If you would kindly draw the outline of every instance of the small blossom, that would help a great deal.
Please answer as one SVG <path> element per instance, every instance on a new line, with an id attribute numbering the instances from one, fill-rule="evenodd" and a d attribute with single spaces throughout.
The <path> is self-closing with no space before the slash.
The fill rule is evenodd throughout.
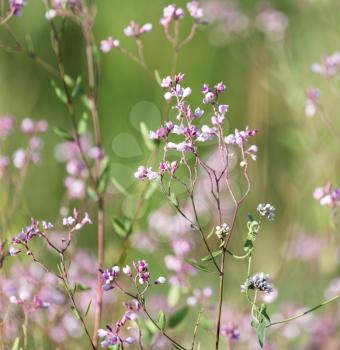
<path id="1" fill-rule="evenodd" d="M 217 84 L 216 83 L 215 87 L 217 94 L 223 93 L 225 91 L 226 87 L 223 82 L 221 82 Z"/>
<path id="2" fill-rule="evenodd" d="M 154 283 L 157 284 L 157 285 L 166 283 L 166 278 L 162 276 L 161 276 L 157 278 Z"/>
<path id="3" fill-rule="evenodd" d="M 204 114 L 204 110 L 203 110 L 198 107 L 195 109 L 194 116 L 195 118 L 199 118 Z"/>
<path id="4" fill-rule="evenodd" d="M 317 74 L 325 76 L 333 76 L 339 73 L 340 71 L 340 52 L 335 52 L 334 54 L 327 56 L 324 57 L 321 63 L 314 63 L 311 68 L 312 72 L 313 72 Z"/>
<path id="5" fill-rule="evenodd" d="M 273 221 L 275 218 L 275 210 L 277 209 L 270 204 L 264 204 L 260 203 L 257 208 L 257 210 L 261 216 L 266 217 L 269 221 Z"/>
<path id="6" fill-rule="evenodd" d="M 200 5 L 198 1 L 192 1 L 188 3 L 187 4 L 187 8 L 190 14 L 193 18 L 197 20 L 202 18 L 203 16 L 203 10 Z"/>
<path id="7" fill-rule="evenodd" d="M 307 98 L 305 104 L 305 114 L 307 117 L 311 117 L 315 116 L 318 111 L 318 102 L 320 95 L 320 93 L 318 89 L 313 88 L 309 88 L 306 93 Z"/>
<path id="8" fill-rule="evenodd" d="M 54 227 L 53 224 L 47 221 L 43 220 L 42 223 L 42 227 L 43 225 L 44 229 L 48 230 L 46 229 L 50 229 Z"/>
<path id="9" fill-rule="evenodd" d="M 22 11 L 22 10 L 26 4 L 26 0 L 10 0 L 10 6 L 14 14 L 14 15 L 18 16 L 21 15 Z"/>
<path id="10" fill-rule="evenodd" d="M 150 274 L 148 270 L 148 264 L 145 260 L 141 260 L 136 263 L 137 262 L 134 262 L 134 266 L 137 272 L 138 280 L 140 284 L 149 283 L 150 279 Z"/>
<path id="11" fill-rule="evenodd" d="M 54 9 L 48 9 L 50 10 L 46 11 L 45 15 L 46 19 L 50 21 L 51 20 L 57 16 L 57 11 Z"/>
<path id="12" fill-rule="evenodd" d="M 160 21 L 160 24 L 165 27 L 169 26 L 172 21 L 181 19 L 184 15 L 184 12 L 182 8 L 177 8 L 176 5 L 173 4 L 168 6 L 163 9 L 163 16 Z"/>
<path id="13" fill-rule="evenodd" d="M 76 221 L 72 216 L 68 216 L 68 217 L 63 218 L 62 222 L 64 226 L 72 226 Z"/>
<path id="14" fill-rule="evenodd" d="M 143 34 L 151 31 L 152 29 L 152 24 L 149 23 L 145 24 L 141 27 L 140 27 L 138 23 L 134 21 L 131 21 L 129 25 L 124 30 L 124 34 L 128 37 L 133 37 L 131 36 L 137 37 L 141 36 Z"/>
<path id="15" fill-rule="evenodd" d="M 171 76 L 167 76 L 166 78 L 162 79 L 161 86 L 161 87 L 165 88 L 169 88 L 172 84 L 172 80 Z"/>
<path id="16" fill-rule="evenodd" d="M 114 48 L 118 48 L 120 47 L 120 43 L 119 40 L 115 39 L 111 38 L 113 37 L 108 37 L 108 38 L 101 41 L 100 43 L 101 51 L 105 53 L 111 52 L 110 51 Z"/>
<path id="17" fill-rule="evenodd" d="M 114 283 L 118 277 L 119 271 L 120 273 L 120 268 L 117 266 L 113 266 L 112 268 L 104 270 L 100 269 L 99 271 L 102 273 L 103 283 L 103 288 L 106 292 L 107 291 L 114 288 L 113 283 L 114 285 Z"/>
<path id="18" fill-rule="evenodd" d="M 126 265 L 126 266 L 122 268 L 123 273 L 130 277 L 132 277 L 131 267 L 128 265 Z"/>

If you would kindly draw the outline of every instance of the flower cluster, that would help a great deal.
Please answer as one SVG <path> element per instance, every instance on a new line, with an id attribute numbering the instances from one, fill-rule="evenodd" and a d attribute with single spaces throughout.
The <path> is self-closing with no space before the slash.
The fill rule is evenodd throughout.
<path id="1" fill-rule="evenodd" d="M 54 227 L 50 222 L 46 221 L 42 221 L 41 224 L 37 220 L 32 218 L 31 220 L 31 224 L 22 229 L 22 231 L 16 236 L 12 238 L 11 244 L 9 248 L 9 255 L 13 256 L 17 255 L 22 252 L 23 247 L 28 255 L 33 255 L 29 248 L 29 241 L 35 237 L 40 237 L 46 240 L 46 236 L 43 230 L 48 230 Z M 68 227 L 69 235 L 74 231 L 82 229 L 86 224 L 93 224 L 87 212 L 81 220 L 77 210 L 75 208 L 72 216 L 66 217 L 62 219 L 63 225 Z"/>
<path id="2" fill-rule="evenodd" d="M 181 19 L 184 15 L 184 10 L 181 8 L 179 8 L 174 4 L 168 6 L 163 9 L 163 16 L 160 21 L 160 24 L 165 27 L 169 26 L 172 21 Z"/>
<path id="3" fill-rule="evenodd" d="M 55 155 L 58 161 L 66 163 L 65 164 L 67 175 L 64 181 L 65 188 L 66 188 L 68 197 L 72 199 L 84 199 L 86 196 L 86 183 L 89 177 L 89 171 L 88 166 L 95 166 L 95 161 L 101 161 L 104 159 L 105 155 L 103 150 L 95 146 L 93 146 L 92 141 L 89 136 L 85 134 L 80 137 L 80 143 L 83 155 L 79 152 L 79 148 L 75 141 L 66 141 L 56 146 Z M 87 165 L 85 162 L 86 159 Z"/>
<path id="4" fill-rule="evenodd" d="M 245 281 L 245 283 L 241 285 L 241 292 L 246 292 L 246 290 L 251 289 L 259 290 L 268 294 L 271 293 L 274 289 L 272 285 L 268 281 L 268 279 L 269 275 L 265 274 L 262 272 L 256 274 Z"/>
<path id="5" fill-rule="evenodd" d="M 138 318 L 138 314 L 141 309 L 140 303 L 135 299 L 131 300 L 133 301 L 127 302 L 125 301 L 123 305 L 126 311 L 120 320 L 116 322 L 114 327 L 107 325 L 105 329 L 99 329 L 98 332 L 99 338 L 103 339 L 100 345 L 104 348 L 108 348 L 110 346 L 119 344 L 122 345 L 124 344 L 129 345 L 133 344 L 135 341 L 134 337 L 131 336 L 124 338 L 119 334 L 121 329 L 123 328 L 128 321 L 133 321 Z"/>
<path id="6" fill-rule="evenodd" d="M 312 72 L 324 76 L 333 76 L 337 75 L 340 71 L 340 52 L 336 52 L 331 55 L 327 56 L 324 57 L 321 63 L 314 63 L 311 68 Z"/>
<path id="7" fill-rule="evenodd" d="M 318 105 L 320 94 L 319 90 L 315 88 L 311 87 L 312 88 L 307 89 L 306 94 L 305 111 L 305 115 L 309 117 L 311 117 L 315 116 L 318 111 Z"/>
<path id="8" fill-rule="evenodd" d="M 240 332 L 238 326 L 233 322 L 231 321 L 221 327 L 221 333 L 222 335 L 227 337 L 230 341 L 235 341 L 240 339 Z"/>
<path id="9" fill-rule="evenodd" d="M 270 204 L 264 204 L 260 203 L 257 207 L 257 210 L 259 214 L 263 217 L 266 217 L 269 221 L 273 221 L 275 218 L 275 207 L 274 207 Z"/>
<path id="10" fill-rule="evenodd" d="M 117 266 L 113 266 L 112 268 L 104 270 L 100 269 L 98 270 L 102 273 L 103 287 L 104 290 L 107 291 L 114 288 L 114 284 L 117 278 L 120 271 L 120 268 Z"/>
<path id="11" fill-rule="evenodd" d="M 340 206 L 340 188 L 333 188 L 333 186 L 329 183 L 323 187 L 319 187 L 315 189 L 313 195 L 315 199 L 319 200 L 320 204 L 324 206 L 324 205 L 328 205 L 333 207 L 337 207 Z"/>
<path id="12" fill-rule="evenodd" d="M 213 115 L 211 117 L 211 126 L 205 124 L 200 128 L 193 123 L 204 115 L 204 111 L 199 107 L 192 109 L 186 99 L 191 95 L 192 91 L 190 87 L 183 87 L 184 74 L 180 73 L 173 77 L 168 76 L 162 80 L 161 86 L 167 90 L 163 97 L 167 100 L 175 99 L 176 103 L 172 108 L 177 111 L 176 119 L 179 120 L 177 124 L 171 121 L 167 122 L 156 131 L 150 131 L 149 138 L 155 141 L 163 141 L 165 144 L 165 153 L 163 162 L 160 165 L 160 169 L 159 174 L 151 169 L 140 166 L 135 174 L 135 178 L 154 180 L 168 172 L 172 176 L 185 158 L 185 153 L 193 153 L 197 158 L 197 148 L 198 144 L 216 138 L 220 138 L 223 132 L 222 125 L 228 111 L 229 106 L 218 102 L 220 96 L 225 90 L 225 85 L 221 82 L 217 84 L 211 89 L 206 83 L 201 90 L 204 95 L 203 103 L 211 106 Z M 256 159 L 257 147 L 254 145 L 250 146 L 248 150 L 243 150 L 243 145 L 248 141 L 249 137 L 256 136 L 257 130 L 247 129 L 243 131 L 236 130 L 235 133 L 228 136 L 223 139 L 225 145 L 237 144 L 242 150 L 244 155 L 249 155 L 252 159 Z M 178 162 L 168 162 L 165 157 L 168 150 L 175 150 L 182 153 L 182 159 Z M 171 135 L 178 135 L 184 138 L 183 142 L 175 143 L 170 140 Z M 242 163 L 246 163 L 245 158 Z"/>
<path id="13" fill-rule="evenodd" d="M 38 135 L 46 132 L 48 128 L 48 123 L 44 120 L 40 120 L 36 122 L 29 118 L 25 118 L 22 122 L 20 126 L 21 133 L 30 137 L 26 147 L 17 149 L 13 153 L 12 158 L 12 162 L 15 168 L 20 169 L 27 167 L 31 164 L 38 164 L 41 159 L 41 152 L 43 145 L 42 139 Z M 14 130 L 15 121 L 13 117 L 9 116 L 0 117 L 0 141 L 3 141 L 11 135 Z M 9 156 L 0 154 L 0 179 L 3 177 L 11 162 Z"/>
<path id="14" fill-rule="evenodd" d="M 111 50 L 115 48 L 119 48 L 120 46 L 120 41 L 116 39 L 113 39 L 111 36 L 106 39 L 101 40 L 100 45 L 101 51 L 105 53 L 107 53 L 111 51 Z"/>
<path id="15" fill-rule="evenodd" d="M 141 260 L 133 263 L 137 273 L 138 282 L 141 284 L 147 283 L 147 285 L 150 281 L 150 273 L 148 270 L 148 264 L 145 260 Z"/>
<path id="16" fill-rule="evenodd" d="M 224 222 L 221 226 L 217 226 L 215 232 L 215 233 L 220 240 L 224 240 L 226 237 L 230 232 L 230 227 L 225 223 Z"/>
<path id="17" fill-rule="evenodd" d="M 191 265 L 186 262 L 186 258 L 192 249 L 192 245 L 186 240 L 182 238 L 177 238 L 172 241 L 172 247 L 174 254 L 172 255 L 166 255 L 164 259 L 165 260 L 165 264 L 168 270 L 172 271 L 176 274 L 172 275 L 169 280 L 172 285 L 187 287 L 189 284 L 188 279 L 188 275 L 192 275 L 196 273 L 196 271 Z"/>
<path id="18" fill-rule="evenodd" d="M 278 41 L 283 39 L 289 23 L 288 18 L 285 14 L 281 12 L 269 5 L 265 5 L 264 7 L 260 8 L 256 17 L 255 21 L 255 25 L 258 30 L 264 33 L 269 40 L 274 41 Z"/>
<path id="19" fill-rule="evenodd" d="M 145 180 L 143 179 L 155 180 L 159 178 L 159 173 L 152 171 L 152 169 L 150 168 L 146 168 L 143 166 L 139 166 L 137 170 L 134 175 L 136 179 Z"/>
<path id="20" fill-rule="evenodd" d="M 124 34 L 128 37 L 135 37 L 137 38 L 141 36 L 142 34 L 150 32 L 152 29 L 152 24 L 148 23 L 144 24 L 143 26 L 139 26 L 139 24 L 135 21 L 131 21 L 129 25 L 124 29 Z"/>

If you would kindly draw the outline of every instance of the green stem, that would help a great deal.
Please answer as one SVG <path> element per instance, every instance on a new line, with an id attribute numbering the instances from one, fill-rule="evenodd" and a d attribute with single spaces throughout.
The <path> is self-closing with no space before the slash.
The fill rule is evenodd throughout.
<path id="1" fill-rule="evenodd" d="M 316 306 L 313 307 L 304 312 L 288 318 L 281 320 L 282 321 L 273 322 L 267 325 L 267 327 L 270 327 L 276 325 L 285 323 L 296 319 L 306 315 L 328 304 L 340 298 L 340 295 L 337 295 L 333 297 L 324 301 Z"/>

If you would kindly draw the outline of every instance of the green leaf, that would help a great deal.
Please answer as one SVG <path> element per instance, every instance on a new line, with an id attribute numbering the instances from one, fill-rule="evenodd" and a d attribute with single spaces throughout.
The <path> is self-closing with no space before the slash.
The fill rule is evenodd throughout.
<path id="1" fill-rule="evenodd" d="M 11 349 L 12 350 L 19 350 L 20 340 L 19 336 L 18 338 L 17 336 L 13 343 Z"/>
<path id="2" fill-rule="evenodd" d="M 203 265 L 197 263 L 195 260 L 191 259 L 185 259 L 186 262 L 195 268 L 201 271 L 212 273 L 213 273 L 215 272 L 207 268 Z"/>
<path id="3" fill-rule="evenodd" d="M 101 162 L 100 167 L 99 182 L 98 187 L 98 191 L 99 193 L 103 193 L 106 189 L 109 181 L 110 169 L 110 162 L 108 157 L 105 157 Z"/>
<path id="4" fill-rule="evenodd" d="M 74 137 L 66 130 L 62 128 L 56 127 L 54 127 L 54 133 L 61 138 L 67 141 L 74 141 Z"/>
<path id="5" fill-rule="evenodd" d="M 166 317 L 163 311 L 164 310 L 160 310 L 159 314 L 158 315 L 158 324 L 161 331 L 163 332 L 165 328 L 166 324 Z"/>
<path id="6" fill-rule="evenodd" d="M 140 130 L 145 144 L 150 151 L 153 151 L 155 148 L 155 142 L 151 140 L 150 141 L 149 135 L 149 131 L 145 123 L 143 122 L 141 122 L 140 125 Z"/>
<path id="7" fill-rule="evenodd" d="M 249 239 L 247 239 L 244 244 L 244 247 L 243 248 L 245 252 L 247 252 L 253 249 L 253 242 Z"/>
<path id="8" fill-rule="evenodd" d="M 181 288 L 177 285 L 171 285 L 170 288 L 167 299 L 169 305 L 173 307 L 177 304 L 181 295 Z"/>
<path id="9" fill-rule="evenodd" d="M 90 198 L 95 201 L 99 200 L 98 199 L 98 196 L 96 192 L 92 187 L 88 186 L 87 189 L 87 193 Z"/>
<path id="10" fill-rule="evenodd" d="M 84 112 L 78 123 L 77 127 L 77 131 L 79 135 L 83 135 L 86 131 L 87 130 L 88 114 L 85 112 Z"/>
<path id="11" fill-rule="evenodd" d="M 126 196 L 128 196 L 129 195 L 127 191 L 125 189 L 118 181 L 115 177 L 111 176 L 110 181 L 111 179 L 112 184 L 123 194 Z"/>
<path id="12" fill-rule="evenodd" d="M 123 238 L 125 238 L 129 236 L 132 232 L 132 223 L 131 219 L 127 218 L 124 218 L 124 221 L 122 221 L 116 218 L 112 218 L 112 224 L 114 229 L 117 234 Z"/>
<path id="13" fill-rule="evenodd" d="M 267 312 L 267 308 L 266 304 L 262 304 L 260 308 L 260 312 L 263 316 L 268 322 L 271 322 L 271 320 Z"/>
<path id="14" fill-rule="evenodd" d="M 86 309 L 84 316 L 86 317 L 91 307 L 92 303 L 92 299 L 91 298 Z"/>
<path id="15" fill-rule="evenodd" d="M 180 324 L 184 319 L 187 315 L 189 311 L 189 307 L 188 306 L 184 306 L 171 315 L 170 315 L 168 323 L 168 327 L 170 328 L 174 328 Z"/>
<path id="16" fill-rule="evenodd" d="M 51 84 L 54 89 L 56 96 L 65 104 L 67 104 L 68 101 L 65 92 L 56 85 L 55 81 L 52 81 Z"/>
<path id="17" fill-rule="evenodd" d="M 170 200 L 173 205 L 177 208 L 179 207 L 179 203 L 177 198 L 175 194 L 173 193 L 171 193 L 169 197 Z"/>
<path id="18" fill-rule="evenodd" d="M 264 319 L 262 319 L 258 324 L 256 327 L 256 331 L 261 348 L 263 348 L 264 344 L 265 344 L 265 340 L 266 324 Z"/>
<path id="19" fill-rule="evenodd" d="M 79 97 L 82 91 L 82 77 L 80 76 L 78 76 L 76 80 L 74 88 L 73 88 L 71 96 L 72 100 L 74 100 L 78 97 Z"/>
<path id="20" fill-rule="evenodd" d="M 71 310 L 74 315 L 77 319 L 80 319 L 80 316 L 78 311 L 72 304 L 71 306 Z"/>
<path id="21" fill-rule="evenodd" d="M 207 317 L 203 316 L 202 315 L 200 322 L 200 326 L 204 329 L 208 331 L 211 331 L 213 328 L 213 323 L 211 319 Z"/>
<path id="22" fill-rule="evenodd" d="M 82 98 L 81 98 L 84 105 L 88 110 L 92 112 L 94 107 L 93 102 L 87 95 L 82 95 Z"/>
<path id="23" fill-rule="evenodd" d="M 156 182 L 151 182 L 147 190 L 144 195 L 144 200 L 146 200 L 150 199 L 153 194 L 158 187 L 158 183 Z"/>
<path id="24" fill-rule="evenodd" d="M 159 85 L 161 85 L 162 81 L 161 77 L 157 69 L 156 71 L 155 69 L 154 73 L 156 80 Z"/>
<path id="25" fill-rule="evenodd" d="M 65 82 L 67 86 L 72 87 L 74 86 L 74 82 L 72 78 L 66 74 L 64 76 L 64 82 Z"/>
<path id="26" fill-rule="evenodd" d="M 201 261 L 211 261 L 213 256 L 213 258 L 215 258 L 219 256 L 223 253 L 223 250 L 219 250 L 212 252 L 211 256 L 210 254 L 202 258 Z"/>
<path id="27" fill-rule="evenodd" d="M 77 292 L 83 292 L 91 290 L 91 287 L 78 283 L 76 283 L 74 287 L 74 293 Z"/>

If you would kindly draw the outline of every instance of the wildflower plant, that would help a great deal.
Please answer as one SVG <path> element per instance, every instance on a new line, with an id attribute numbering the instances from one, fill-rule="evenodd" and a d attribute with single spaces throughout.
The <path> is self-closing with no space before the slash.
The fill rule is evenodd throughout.
<path id="1" fill-rule="evenodd" d="M 249 171 L 258 157 L 258 147 L 255 141 L 259 132 L 255 125 L 241 126 L 234 120 L 232 104 L 226 98 L 229 87 L 223 82 L 204 83 L 201 88 L 187 84 L 185 73 L 178 72 L 179 54 L 194 38 L 198 28 L 208 24 L 204 9 L 198 1 L 190 1 L 182 8 L 173 3 L 165 7 L 159 21 L 166 41 L 173 49 L 172 65 L 164 77 L 146 60 L 144 38 L 152 34 L 155 24 L 131 20 L 122 31 L 127 38 L 135 42 L 135 50 L 126 49 L 119 38 L 111 36 L 101 40 L 95 39 L 94 30 L 97 7 L 93 0 L 43 0 L 45 21 L 49 25 L 55 64 L 45 61 L 33 48 L 16 37 L 9 27 L 12 17 L 24 14 L 26 0 L 10 0 L 5 4 L 1 1 L 0 25 L 14 41 L 9 45 L 0 43 L 6 51 L 24 53 L 52 76 L 51 85 L 69 118 L 68 125 L 53 125 L 54 132 L 62 141 L 56 148 L 57 159 L 65 164 L 66 176 L 64 180 L 65 194 L 60 210 L 61 217 L 54 223 L 34 219 L 10 240 L 0 240 L 0 269 L 12 259 L 28 259 L 40 269 L 44 283 L 39 284 L 36 277 L 28 293 L 19 293 L 17 286 L 10 291 L 1 288 L 0 293 L 23 312 L 23 350 L 28 349 L 29 316 L 39 325 L 41 318 L 31 315 L 58 305 L 50 318 L 57 323 L 65 319 L 62 333 L 71 323 L 67 317 L 67 311 L 71 312 L 76 320 L 74 327 L 86 339 L 88 347 L 122 350 L 128 347 L 191 349 L 200 348 L 198 341 L 199 328 L 204 327 L 215 335 L 209 348 L 221 349 L 222 336 L 229 344 L 242 339 L 243 325 L 234 318 L 225 319 L 224 312 L 227 307 L 225 286 L 229 277 L 226 267 L 230 258 L 244 265 L 246 273 L 240 277 L 236 289 L 248 305 L 246 321 L 262 348 L 265 344 L 267 328 L 297 319 L 339 298 L 337 293 L 317 306 L 290 317 L 273 321 L 266 304 L 277 297 L 275 278 L 264 272 L 254 271 L 253 261 L 262 227 L 267 221 L 275 226 L 276 208 L 270 203 L 261 203 L 245 218 L 242 209 L 251 192 L 252 182 Z M 131 217 L 113 213 L 112 228 L 122 241 L 117 254 L 104 254 L 106 248 L 109 205 L 113 200 L 112 187 L 119 187 L 111 175 L 113 164 L 109 153 L 103 146 L 99 101 L 100 91 L 100 55 L 116 51 L 137 63 L 156 84 L 163 96 L 164 111 L 161 126 L 151 131 L 145 123 L 141 124 L 142 137 L 152 156 L 130 174 L 143 189 L 138 197 Z M 15 130 L 15 120 L 10 116 L 0 116 L 0 179 L 14 195 L 8 213 L 1 212 L 1 226 L 11 233 L 15 216 L 20 206 L 22 193 L 29 167 L 40 162 L 43 142 L 41 136 L 49 130 L 46 120 L 23 119 L 20 126 L 20 137 L 28 138 L 27 145 L 13 151 L 5 145 Z M 129 248 L 136 243 L 141 244 L 141 239 L 135 232 L 140 212 L 157 188 L 175 214 L 169 219 L 175 222 L 168 235 L 172 252 L 163 258 L 169 273 L 156 273 L 155 261 L 144 256 L 130 259 Z M 64 57 L 64 32 L 70 22 L 81 32 L 87 73 L 83 75 L 69 73 Z M 254 25 L 272 41 L 281 40 L 288 25 L 288 18 L 269 6 L 259 10 Z M 88 231 L 96 231 L 97 254 L 96 261 L 84 254 L 77 255 L 76 240 Z M 329 205 L 335 213 L 340 203 L 340 190 L 329 185 L 315 189 L 314 196 L 323 205 Z M 332 77 L 338 74 L 339 56 L 334 54 L 312 68 L 316 74 Z M 306 115 L 313 116 L 322 110 L 317 89 L 309 89 L 305 106 Z M 198 311 L 191 332 L 174 333 L 173 329 L 182 323 L 197 307 Z M 72 278 L 72 267 L 83 275 L 83 269 L 91 272 L 90 287 Z M 205 273 L 210 273 L 212 284 L 197 288 L 193 282 Z M 233 240 L 242 243 L 242 252 L 238 255 L 230 245 Z M 51 260 L 37 248 L 42 245 L 52 254 Z M 163 297 L 157 298 L 163 289 L 169 292 L 166 304 Z M 75 200 L 83 210 L 68 210 Z M 11 349 L 19 349 L 20 339 L 17 335 Z M 92 290 L 94 294 L 87 299 L 78 295 Z M 211 210 L 208 216 L 202 208 L 209 205 Z M 200 96 L 201 104 L 193 103 L 195 96 Z M 181 23 L 187 20 L 190 26 L 189 31 Z M 202 188 L 206 189 L 206 204 L 202 196 Z M 330 288 L 332 292 L 338 286 L 333 283 Z M 159 228 L 165 231 L 161 221 Z M 6 343 L 0 339 L 0 347 Z"/>

